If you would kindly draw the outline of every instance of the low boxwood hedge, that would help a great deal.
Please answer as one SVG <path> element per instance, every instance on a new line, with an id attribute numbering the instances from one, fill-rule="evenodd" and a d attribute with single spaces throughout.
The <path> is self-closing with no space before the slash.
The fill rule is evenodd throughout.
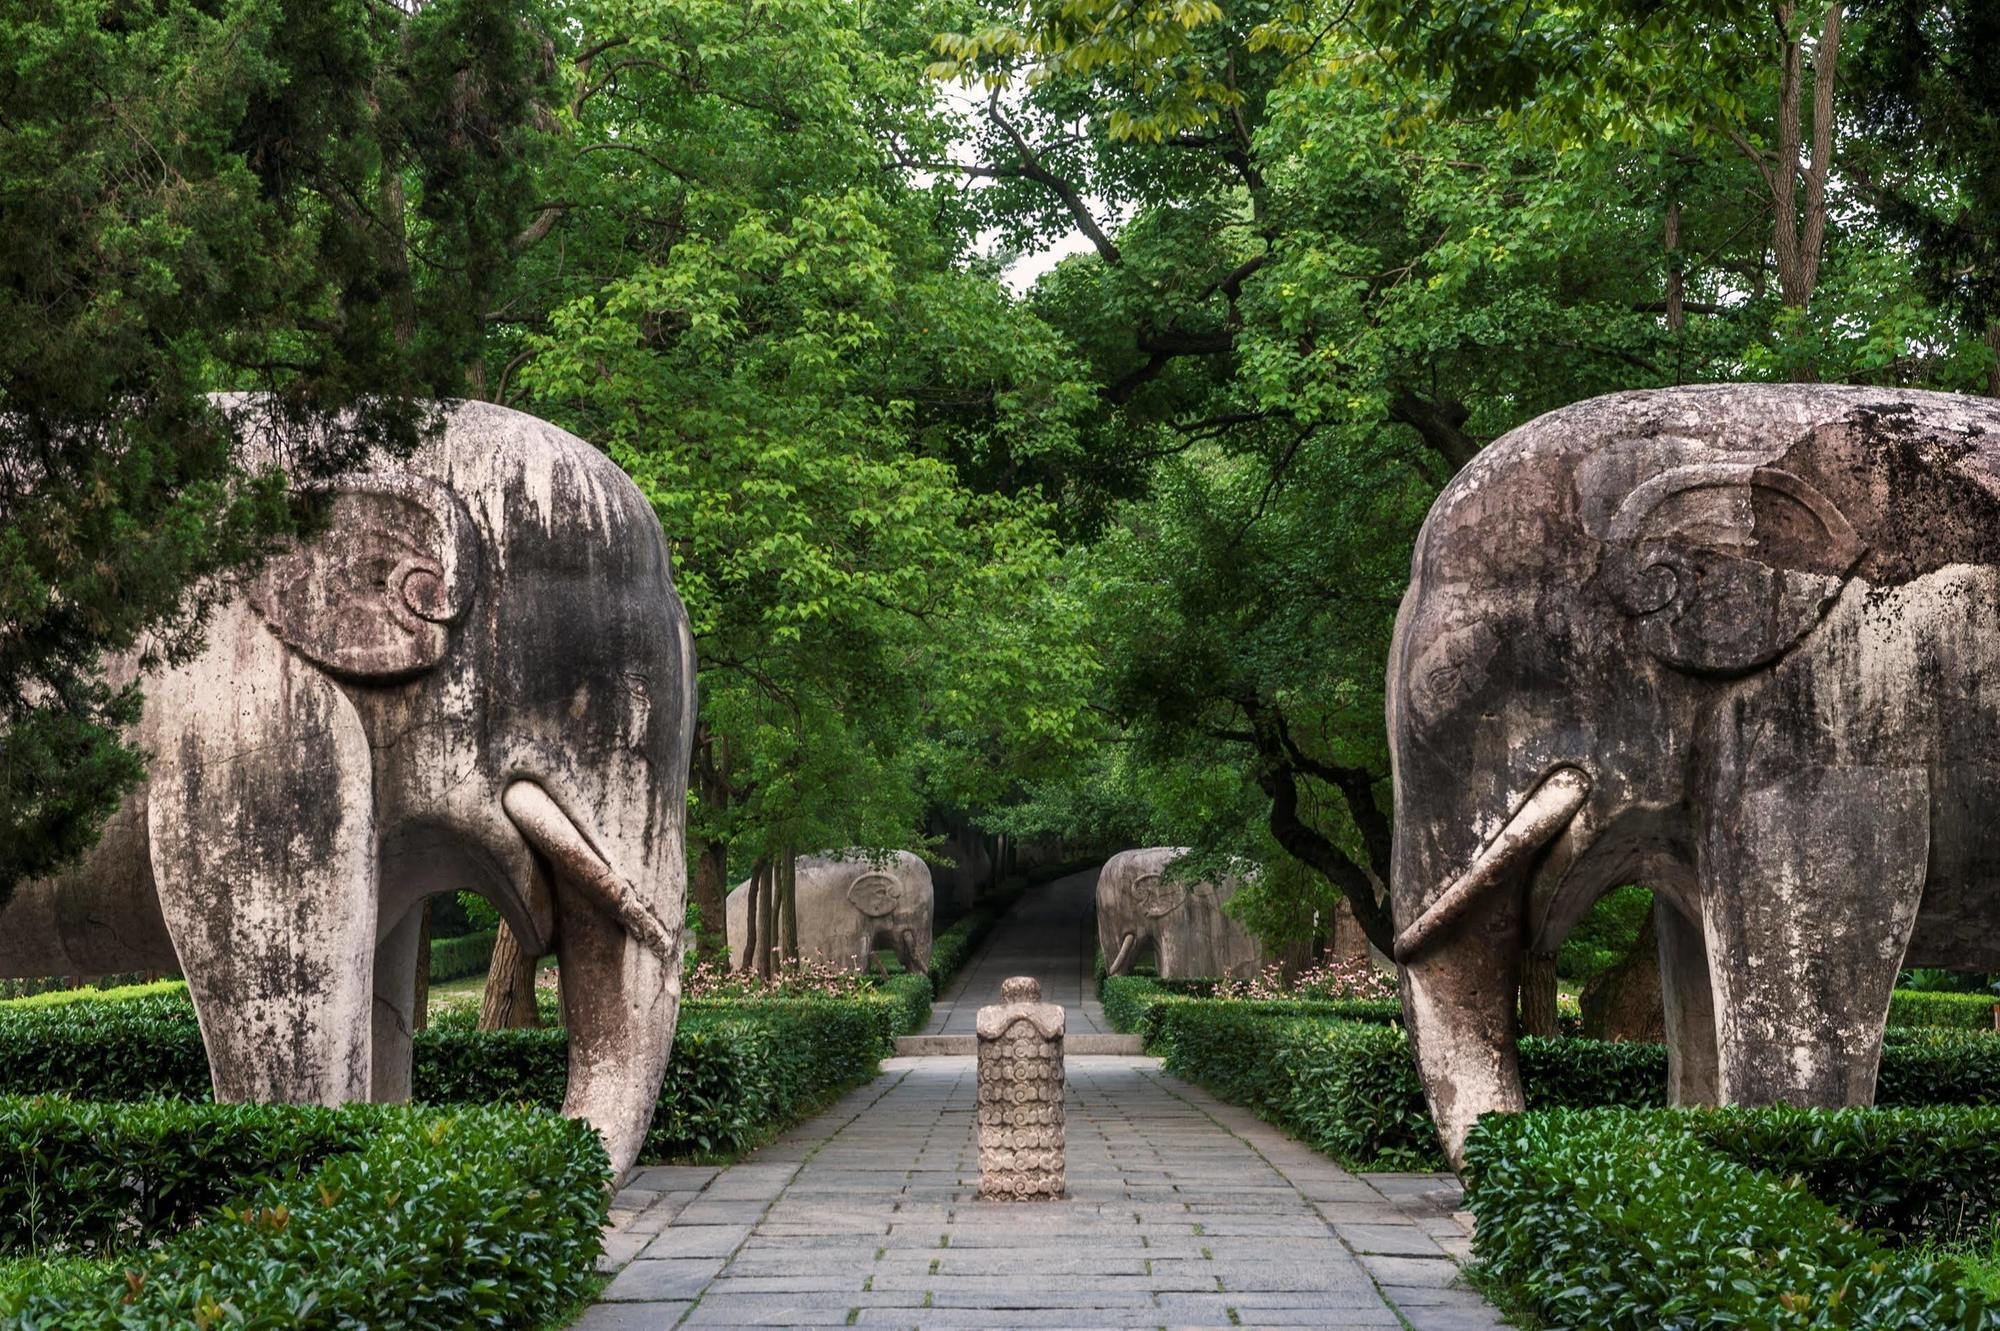
<path id="1" fill-rule="evenodd" d="M 1721 1326 L 1975 1331 L 2000 1326 L 2000 1316 L 1928 1242 L 1968 1238 L 1991 1224 L 2000 1195 L 2000 1109 L 1568 1111 L 1487 1116 L 1468 1137 L 1467 1204 L 1479 1219 L 1473 1243 L 1489 1277 L 1551 1327 L 1635 1331 L 1684 1331 Z"/>
<path id="2" fill-rule="evenodd" d="M 1222 1098 L 1247 1105 L 1353 1169 L 1436 1169 L 1443 1163 L 1406 1036 L 1398 1026 L 1259 1015 L 1253 1002 L 1183 998 L 1150 1005 L 1148 1050 L 1159 1055 L 1168 1070 L 1204 1085 Z M 1663 1105 L 1668 1061 L 1664 1045 L 1527 1038 L 1519 1043 L 1523 1082 L 1530 1108 Z M 1898 1031 L 1887 1037 L 1878 1083 L 1877 1102 L 1887 1105 L 1973 1105 L 2000 1103 L 2000 1041 L 1985 1035 L 1947 1030 Z"/>
<path id="3" fill-rule="evenodd" d="M 1994 1010 L 1995 1000 L 1992 994 L 1898 990 L 1892 995 L 1888 1024 L 1892 1027 L 1914 1028 L 1936 1027 L 1989 1031 L 1995 1030 Z"/>
<path id="4" fill-rule="evenodd" d="M 431 940 L 429 981 L 444 982 L 487 974 L 497 936 L 497 930 L 485 930 L 455 938 Z"/>
<path id="5" fill-rule="evenodd" d="M 871 1074 L 911 1015 L 914 991 L 926 986 L 921 976 L 862 998 L 769 1000 L 685 1007 L 645 1152 L 650 1159 L 711 1158 L 738 1155 Z M 205 1099 L 211 1094 L 207 1061 L 190 1002 L 181 993 L 112 1003 L 0 1012 L 0 1092 L 65 1094 L 94 1100 Z M 413 1098 L 431 1104 L 517 1102 L 559 1107 L 566 1082 L 566 1033 L 559 1028 L 494 1032 L 434 1027 L 415 1036 Z"/>
<path id="6" fill-rule="evenodd" d="M 455 1328 L 539 1326 L 577 1300 L 591 1279 L 607 1207 L 608 1160 L 589 1126 L 538 1110 L 483 1108 L 228 1106 L 189 1103 L 89 1104 L 52 1097 L 6 1097 L 0 1108 L 0 1256 L 93 1254 L 112 1258 L 100 1277 L 60 1260 L 9 1284 L 0 1306 L 10 1325 L 22 1328 L 345 1327 Z"/>
<path id="7" fill-rule="evenodd" d="M 928 971 L 934 997 L 942 996 L 945 988 L 970 959 L 997 923 L 1018 900 L 1019 892 L 988 898 L 933 939 L 930 965 Z"/>
<path id="8" fill-rule="evenodd" d="M 1399 999 L 1208 1000 L 1215 986 L 1214 980 L 1170 980 L 1138 976 L 1106 977 L 1098 992 L 1107 1021 L 1120 1033 L 1136 1033 L 1149 1044 L 1158 1038 L 1167 1012 L 1179 1005 L 1229 1006 L 1243 1009 L 1246 1015 L 1262 1018 L 1309 1018 L 1350 1021 L 1381 1025 L 1401 1023 L 1401 1009 Z"/>

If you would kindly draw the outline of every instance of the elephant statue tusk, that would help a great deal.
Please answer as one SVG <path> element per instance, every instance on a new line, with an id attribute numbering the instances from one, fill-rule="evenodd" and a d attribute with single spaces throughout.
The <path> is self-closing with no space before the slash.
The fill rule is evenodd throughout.
<path id="1" fill-rule="evenodd" d="M 1124 975 L 1130 958 L 1134 950 L 1136 941 L 1136 933 L 1128 931 L 1124 936 L 1116 956 L 1107 968 L 1107 973 L 1111 975 Z"/>
<path id="2" fill-rule="evenodd" d="M 1490 889 L 1505 882 L 1517 868 L 1567 826 L 1587 798 L 1591 784 L 1589 776 L 1576 766 L 1559 766 L 1546 775 L 1495 838 L 1484 847 L 1472 865 L 1425 909 L 1422 915 L 1396 937 L 1394 948 L 1396 962 L 1407 965 Z"/>
<path id="3" fill-rule="evenodd" d="M 628 882 L 615 873 L 575 824 L 538 783 L 519 779 L 507 787 L 502 800 L 504 810 L 530 844 L 548 859 L 559 875 L 610 912 L 631 935 L 656 954 L 670 969 L 678 965 L 679 939 L 635 893 Z"/>

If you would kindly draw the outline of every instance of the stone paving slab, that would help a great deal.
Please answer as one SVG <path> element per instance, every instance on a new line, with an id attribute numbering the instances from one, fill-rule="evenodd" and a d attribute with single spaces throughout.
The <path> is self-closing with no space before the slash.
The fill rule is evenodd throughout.
<path id="1" fill-rule="evenodd" d="M 616 1273 L 602 1301 L 575 1324 L 579 1331 L 657 1331 L 686 1326 L 978 1328 L 1295 1327 L 1486 1331 L 1504 1324 L 1458 1274 L 1465 1239 L 1455 1182 L 1435 1175 L 1352 1176 L 1257 1119 L 1163 1073 L 1151 1058 L 1078 1056 L 1070 1060 L 1066 1105 L 1072 1197 L 1051 1204 L 978 1201 L 972 1059 L 890 1060 L 879 1077 L 737 1166 L 719 1171 L 641 1170 L 618 1199 L 602 1268 Z"/>

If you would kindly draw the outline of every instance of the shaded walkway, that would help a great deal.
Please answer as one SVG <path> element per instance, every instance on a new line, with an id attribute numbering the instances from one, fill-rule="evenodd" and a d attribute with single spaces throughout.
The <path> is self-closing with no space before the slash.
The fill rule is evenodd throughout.
<path id="1" fill-rule="evenodd" d="M 1001 921 L 937 1003 L 924 1034 L 972 1035 L 977 1008 L 998 1001 L 1001 982 L 1012 975 L 1032 976 L 1041 982 L 1043 1002 L 1060 1003 L 1065 1009 L 1069 1035 L 1109 1033 L 1096 997 L 1093 976 L 1096 945 L 1095 888 L 1099 869 L 1094 867 L 1029 889 Z"/>
<path id="2" fill-rule="evenodd" d="M 1152 1058 L 1079 1056 L 1068 1061 L 1069 1200 L 1038 1203 L 977 1202 L 972 1059 L 893 1059 L 873 1082 L 731 1169 L 642 1169 L 616 1201 L 605 1266 L 618 1274 L 577 1331 L 657 1331 L 674 1326 L 980 1328 L 1229 1327 L 1412 1328 L 1416 1331 L 1485 1331 L 1502 1323 L 1460 1279 L 1452 1254 L 1465 1250 L 1449 1181 L 1426 1175 L 1353 1176 L 1257 1119 L 1159 1072 Z"/>

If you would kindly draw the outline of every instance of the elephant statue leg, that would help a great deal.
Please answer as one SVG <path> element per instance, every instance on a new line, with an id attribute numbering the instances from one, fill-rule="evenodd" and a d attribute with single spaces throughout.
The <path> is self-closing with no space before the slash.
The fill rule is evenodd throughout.
<path id="1" fill-rule="evenodd" d="M 1760 778 L 1711 807 L 1700 853 L 1706 936 L 1717 1005 L 1718 1091 L 1731 1104 L 1865 1105 L 1872 1103 L 1886 1015 L 1922 895 L 1929 853 L 1929 784 L 1922 768 L 1802 768 Z"/>
<path id="2" fill-rule="evenodd" d="M 206 1046 L 217 1100 L 333 1104 L 366 1098 L 371 1075 L 370 976 L 376 940 L 377 878 L 370 749 L 359 715 L 340 689 L 268 632 L 217 623 L 210 648 L 232 659 L 163 677 L 153 699 L 184 724 L 158 751 L 148 811 L 152 861 L 162 912 L 185 971 Z M 228 690 L 204 686 L 219 673 L 235 681 Z"/>
<path id="3" fill-rule="evenodd" d="M 401 1103 L 411 1096 L 415 985 L 424 911 L 421 901 L 377 945 L 373 970 L 371 1100 L 380 1103 Z"/>
<path id="4" fill-rule="evenodd" d="M 1652 911 L 1659 959 L 1669 1066 L 1669 1101 L 1676 1106 L 1712 1106 L 1720 1103 L 1718 1083 L 1718 1046 L 1708 960 L 1701 928 L 1687 919 L 1678 907 L 1657 897 Z"/>

